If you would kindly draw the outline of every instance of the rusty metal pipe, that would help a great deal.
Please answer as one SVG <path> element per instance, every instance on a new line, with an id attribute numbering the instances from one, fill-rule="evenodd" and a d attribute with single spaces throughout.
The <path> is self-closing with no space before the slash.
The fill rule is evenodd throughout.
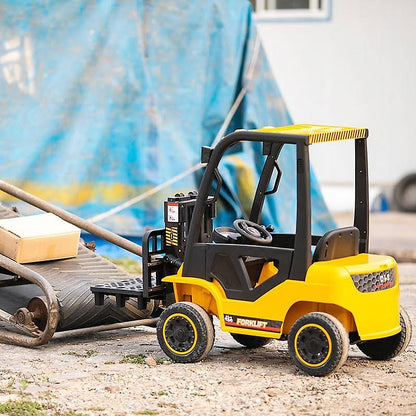
<path id="1" fill-rule="evenodd" d="M 47 322 L 44 331 L 37 337 L 31 337 L 29 336 L 11 332 L 7 330 L 0 329 L 0 341 L 27 347 L 32 347 L 47 344 L 54 334 L 59 321 L 59 308 L 57 299 L 54 290 L 47 280 L 39 274 L 28 268 L 0 254 L 0 266 L 20 276 L 41 288 L 45 295 L 46 299 L 46 303 L 48 310 Z"/>
<path id="2" fill-rule="evenodd" d="M 104 331 L 121 329 L 126 328 L 138 326 L 150 326 L 154 325 L 158 322 L 159 318 L 150 318 L 148 319 L 143 319 L 112 324 L 102 325 L 86 328 L 82 328 L 59 332 L 54 335 L 54 339 L 60 339 L 69 337 L 89 335 L 90 334 Z"/>
<path id="3" fill-rule="evenodd" d="M 95 224 L 88 220 L 83 219 L 67 211 L 45 201 L 21 189 L 2 180 L 0 180 L 0 190 L 32 205 L 46 212 L 52 213 L 64 220 L 94 235 L 118 246 L 128 251 L 141 257 L 142 255 L 142 247 L 139 245 L 131 241 L 105 229 Z"/>

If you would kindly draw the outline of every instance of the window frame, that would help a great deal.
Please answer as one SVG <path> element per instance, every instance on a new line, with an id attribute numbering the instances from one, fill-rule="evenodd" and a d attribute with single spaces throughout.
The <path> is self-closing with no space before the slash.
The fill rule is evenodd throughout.
<path id="1" fill-rule="evenodd" d="M 253 16 L 256 22 L 312 22 L 319 22 L 330 21 L 332 17 L 332 0 L 321 0 L 321 9 L 318 8 L 318 0 L 310 0 L 310 4 L 308 9 L 272 9 L 274 10 L 267 9 L 263 9 L 255 11 L 253 9 Z M 262 0 L 266 5 L 269 0 Z"/>

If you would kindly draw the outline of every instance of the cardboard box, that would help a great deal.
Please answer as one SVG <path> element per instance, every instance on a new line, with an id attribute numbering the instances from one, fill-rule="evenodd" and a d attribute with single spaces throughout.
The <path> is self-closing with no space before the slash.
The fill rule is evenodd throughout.
<path id="1" fill-rule="evenodd" d="M 14 260 L 19 263 L 26 263 L 75 257 L 77 256 L 80 233 L 80 229 L 74 225 L 70 224 L 51 213 L 5 219 L 0 220 L 0 253 Z"/>

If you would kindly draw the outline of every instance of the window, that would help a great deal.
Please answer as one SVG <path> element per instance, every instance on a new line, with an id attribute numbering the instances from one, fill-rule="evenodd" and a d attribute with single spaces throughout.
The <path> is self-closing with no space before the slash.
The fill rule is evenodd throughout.
<path id="1" fill-rule="evenodd" d="M 250 0 L 253 7 L 254 15 L 255 19 L 259 21 L 320 21 L 329 20 L 331 16 L 331 6 L 332 0 Z"/>

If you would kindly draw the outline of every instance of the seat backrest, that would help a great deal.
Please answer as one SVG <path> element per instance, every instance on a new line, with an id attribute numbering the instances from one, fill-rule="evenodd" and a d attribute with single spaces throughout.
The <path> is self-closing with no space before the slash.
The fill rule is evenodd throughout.
<path id="1" fill-rule="evenodd" d="M 318 261 L 325 261 L 340 258 L 357 255 L 359 251 L 359 230 L 355 227 L 351 226 L 328 231 L 320 238 L 314 252 L 313 258 L 313 262 Z"/>

